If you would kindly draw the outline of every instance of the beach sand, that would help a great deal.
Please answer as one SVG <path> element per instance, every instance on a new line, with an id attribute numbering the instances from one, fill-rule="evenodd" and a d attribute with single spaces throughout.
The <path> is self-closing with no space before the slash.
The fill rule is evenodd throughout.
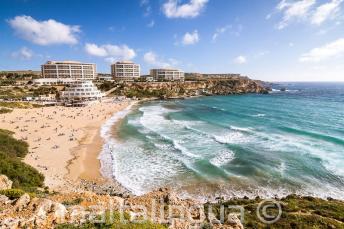
<path id="1" fill-rule="evenodd" d="M 103 144 L 103 140 L 100 135 L 100 129 L 103 123 L 115 113 L 124 109 L 130 105 L 133 101 L 113 102 L 110 100 L 105 100 L 101 102 L 96 102 L 86 107 L 63 107 L 59 106 L 28 109 L 14 109 L 12 113 L 0 114 L 0 128 L 9 130 L 15 132 L 15 137 L 29 142 L 29 154 L 25 157 L 24 161 L 32 166 L 45 175 L 45 185 L 53 190 L 60 191 L 70 191 L 74 189 L 78 181 L 81 179 L 98 183 L 105 182 L 105 178 L 102 177 L 100 171 L 100 163 L 98 156 L 101 150 Z"/>

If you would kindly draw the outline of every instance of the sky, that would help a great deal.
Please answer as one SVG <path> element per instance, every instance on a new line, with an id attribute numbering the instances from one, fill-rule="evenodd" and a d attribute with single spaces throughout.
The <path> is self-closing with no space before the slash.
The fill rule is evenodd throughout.
<path id="1" fill-rule="evenodd" d="M 131 60 L 141 65 L 141 74 L 147 74 L 150 68 L 167 67 L 179 68 L 187 72 L 216 73 L 239 73 L 254 79 L 270 81 L 344 81 L 344 0 L 120 0 L 61 0 L 57 1 L 41 0 L 0 0 L 0 70 L 40 70 L 40 65 L 49 60 L 71 60 L 96 63 L 98 72 L 110 74 L 110 63 L 122 60 Z"/>

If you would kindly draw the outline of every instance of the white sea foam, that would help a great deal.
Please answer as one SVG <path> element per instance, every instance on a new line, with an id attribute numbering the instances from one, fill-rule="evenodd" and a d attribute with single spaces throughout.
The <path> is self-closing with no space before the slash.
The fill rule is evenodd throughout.
<path id="1" fill-rule="evenodd" d="M 289 135 L 285 134 L 283 135 L 270 133 L 269 135 L 261 133 L 258 135 L 269 140 L 269 144 L 264 144 L 264 147 L 267 147 L 272 150 L 277 151 L 281 150 L 286 151 L 293 149 L 301 155 L 310 155 L 316 157 L 320 159 L 323 166 L 330 172 L 338 176 L 344 177 L 344 168 L 341 161 L 344 161 L 344 155 L 338 154 L 340 151 L 340 147 L 335 147 L 329 143 L 323 142 L 320 144 L 313 144 L 311 139 L 305 137 Z M 262 143 L 267 142 L 263 141 Z"/>
<path id="2" fill-rule="evenodd" d="M 192 153 L 183 146 L 176 140 L 172 140 L 174 147 L 184 154 L 185 155 L 189 157 L 198 158 L 199 158 L 199 155 L 196 155 Z"/>
<path id="3" fill-rule="evenodd" d="M 229 132 L 221 135 L 215 135 L 213 136 L 215 140 L 216 141 L 222 144 L 235 144 L 247 142 L 249 141 L 249 137 L 245 136 L 243 133 L 239 132 Z"/>
<path id="4" fill-rule="evenodd" d="M 229 126 L 230 129 L 244 132 L 251 132 L 255 129 L 248 127 L 242 127 L 232 126 L 233 125 Z"/>
<path id="5" fill-rule="evenodd" d="M 217 110 L 226 111 L 226 109 L 217 107 L 215 106 L 212 107 L 212 108 Z"/>
<path id="6" fill-rule="evenodd" d="M 113 145 L 116 144 L 114 139 L 112 138 L 111 131 L 112 126 L 121 119 L 125 117 L 131 110 L 133 103 L 123 110 L 115 113 L 112 117 L 103 124 L 100 130 L 100 135 L 104 140 L 105 144 L 103 146 L 98 158 L 100 161 L 101 167 L 100 171 L 104 177 L 112 178 L 112 174 L 113 166 L 112 168 L 113 160 L 112 152 L 113 148 Z"/>
<path id="7" fill-rule="evenodd" d="M 250 115 L 253 117 L 265 117 L 266 115 L 267 114 L 263 114 L 259 113 L 259 114 Z"/>
<path id="8" fill-rule="evenodd" d="M 133 138 L 128 141 L 121 143 L 111 138 L 111 122 L 102 135 L 106 141 L 103 150 L 108 152 L 102 156 L 102 170 L 106 170 L 105 167 L 110 167 L 108 174 L 115 178 L 125 187 L 134 193 L 140 195 L 167 184 L 178 186 L 187 185 L 187 179 L 183 179 L 185 174 L 190 175 L 190 181 L 206 181 L 212 184 L 222 179 L 214 179 L 213 174 L 208 173 L 198 162 L 206 158 L 211 158 L 208 162 L 226 172 L 229 178 L 233 178 L 233 175 L 226 171 L 224 166 L 233 163 L 235 158 L 242 159 L 246 158 L 229 150 L 225 144 L 242 144 L 245 148 L 251 148 L 253 154 L 271 159 L 272 165 L 266 165 L 266 169 L 271 169 L 289 181 L 298 184 L 308 180 L 304 177 L 309 175 L 311 180 L 313 174 L 301 174 L 299 179 L 288 173 L 294 169 L 298 169 L 297 165 L 288 162 L 288 158 L 293 159 L 305 160 L 305 166 L 311 166 L 311 163 L 321 163 L 333 174 L 344 174 L 344 170 L 340 163 L 344 160 L 336 151 L 341 151 L 340 146 L 335 147 L 323 146 L 318 142 L 314 142 L 311 138 L 286 134 L 282 134 L 278 131 L 263 130 L 258 132 L 255 128 L 242 126 L 237 124 L 224 128 L 219 125 L 212 125 L 205 121 L 175 120 L 168 118 L 168 113 L 175 111 L 175 110 L 165 108 L 158 104 L 141 107 L 142 116 L 129 119 L 129 124 L 133 126 L 146 136 L 154 149 L 148 149 L 142 140 Z M 243 175 L 238 186 L 232 183 L 222 187 L 212 193 L 200 190 L 195 191 L 194 196 L 201 193 L 203 198 L 210 195 L 213 197 L 217 196 L 238 197 L 248 196 L 253 198 L 258 195 L 262 197 L 281 197 L 295 192 L 300 194 L 317 196 L 325 198 L 329 196 L 342 199 L 343 190 L 325 182 L 319 188 L 315 188 L 319 181 L 315 178 L 307 184 L 295 187 L 287 182 L 278 184 L 279 175 L 273 182 L 274 187 L 270 186 L 270 182 L 266 183 L 263 176 L 261 180 Z M 265 114 L 255 114 L 256 117 L 264 117 Z M 264 175 L 269 175 L 269 171 L 264 171 Z"/>
<path id="9" fill-rule="evenodd" d="M 229 150 L 224 150 L 226 151 L 219 152 L 218 155 L 210 160 L 210 163 L 218 167 L 220 167 L 227 164 L 234 159 L 234 154 L 233 152 Z"/>

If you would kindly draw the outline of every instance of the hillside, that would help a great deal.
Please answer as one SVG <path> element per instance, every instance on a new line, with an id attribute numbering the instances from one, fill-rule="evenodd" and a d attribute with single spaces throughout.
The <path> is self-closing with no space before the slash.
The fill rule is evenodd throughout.
<path id="1" fill-rule="evenodd" d="M 228 95 L 233 94 L 256 93 L 267 93 L 268 89 L 258 82 L 245 77 L 232 77 L 234 78 L 220 79 L 209 79 L 201 81 L 169 82 L 128 82 L 117 84 L 117 88 L 113 94 L 118 95 L 130 97 L 145 98 L 153 97 L 162 98 L 172 98 L 205 95 L 209 96 L 214 95 Z"/>

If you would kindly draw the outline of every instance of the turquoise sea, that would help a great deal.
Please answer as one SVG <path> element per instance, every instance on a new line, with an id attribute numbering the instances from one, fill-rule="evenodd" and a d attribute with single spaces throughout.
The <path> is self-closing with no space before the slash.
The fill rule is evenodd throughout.
<path id="1" fill-rule="evenodd" d="M 201 97 L 182 100 L 172 100 L 147 102 L 122 113 L 123 120 L 116 129 L 111 128 L 111 122 L 102 130 L 106 141 L 102 155 L 103 172 L 110 175 L 135 194 L 142 194 L 162 186 L 168 186 L 179 191 L 182 197 L 190 197 L 206 200 L 212 200 L 218 196 L 231 197 L 235 196 L 264 197 L 282 196 L 292 193 L 344 199 L 344 83 L 289 83 L 273 85 L 277 89 L 284 86 L 288 89 L 283 92 L 276 90 L 267 95 L 254 94 L 225 96 Z M 116 116 L 112 121 L 121 117 Z"/>

